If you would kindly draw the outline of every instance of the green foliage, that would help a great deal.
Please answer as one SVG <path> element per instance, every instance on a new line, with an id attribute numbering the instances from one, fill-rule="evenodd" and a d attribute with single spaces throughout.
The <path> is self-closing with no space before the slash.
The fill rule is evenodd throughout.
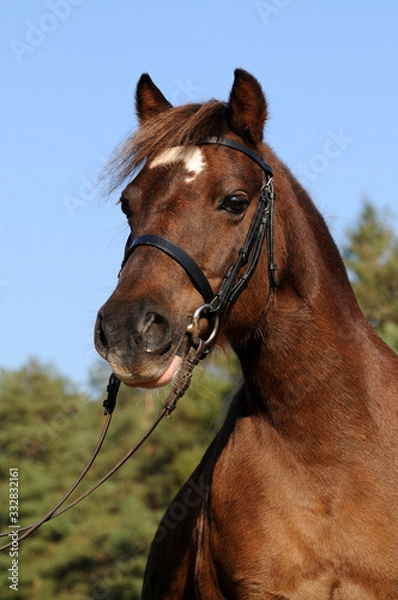
<path id="1" fill-rule="evenodd" d="M 398 353 L 398 240 L 390 223 L 389 214 L 382 215 L 366 198 L 356 226 L 347 232 L 347 242 L 343 249 L 343 256 L 350 274 L 353 288 L 361 308 L 367 318 L 379 334 L 394 350 Z"/>
<path id="2" fill-rule="evenodd" d="M 41 600 L 56 598 L 60 600 L 117 600 L 139 598 L 143 574 L 150 545 L 162 514 L 180 487 L 193 471 L 220 424 L 223 398 L 237 381 L 239 368 L 232 358 L 221 355 L 197 369 L 191 388 L 169 419 L 163 421 L 150 439 L 124 467 L 91 496 L 65 514 L 49 522 L 19 546 L 19 594 L 9 588 L 8 578 L 11 559 L 7 551 L 0 555 L 0 586 L 2 599 Z M 0 414 L 3 426 L 0 436 L 0 468 L 1 478 L 0 531 L 7 531 L 9 522 L 8 507 L 9 468 L 18 468 L 19 488 L 19 522 L 21 526 L 36 522 L 52 508 L 74 481 L 85 465 L 95 446 L 104 422 L 102 403 L 107 372 L 100 362 L 91 373 L 95 399 L 80 393 L 71 382 L 62 377 L 50 366 L 33 360 L 17 371 L 1 370 L 0 375 Z M 84 481 L 70 500 L 89 488 L 123 456 L 147 428 L 157 414 L 167 394 L 167 390 L 150 392 L 129 389 L 122 385 L 108 435 L 99 457 Z M 1 545 L 9 539 L 0 538 Z"/>
<path id="3" fill-rule="evenodd" d="M 7 550 L 0 555 L 0 587 L 2 600 L 18 598 L 22 600 L 109 600 L 138 599 L 150 544 L 162 514 L 180 487 L 193 471 L 221 423 L 229 391 L 235 387 L 240 374 L 234 356 L 219 355 L 198 366 L 190 389 L 169 419 L 162 422 L 151 438 L 123 468 L 92 495 L 67 513 L 48 523 L 19 546 L 19 591 L 9 590 L 9 570 L 12 561 Z M 82 394 L 70 381 L 61 376 L 50 366 L 31 360 L 18 371 L 0 371 L 0 414 L 2 425 L 0 436 L 0 530 L 6 532 L 9 524 L 8 485 L 10 468 L 17 468 L 19 481 L 19 522 L 21 526 L 35 522 L 52 508 L 74 481 L 85 465 L 95 446 L 104 422 L 102 404 L 108 373 L 104 363 L 95 364 L 91 373 L 92 395 Z M 386 341 L 398 352 L 398 242 L 392 230 L 369 202 L 365 202 L 357 226 L 349 232 L 344 254 L 358 299 L 365 314 Z M 157 391 L 132 390 L 122 386 L 108 436 L 94 466 L 70 501 L 90 487 L 120 459 L 148 427 L 158 412 L 167 394 L 167 390 Z M 0 542 L 10 541 L 1 537 Z"/>

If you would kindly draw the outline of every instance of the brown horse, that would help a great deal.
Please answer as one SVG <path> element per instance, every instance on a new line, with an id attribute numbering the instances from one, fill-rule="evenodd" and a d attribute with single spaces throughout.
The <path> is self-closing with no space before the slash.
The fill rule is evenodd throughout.
<path id="1" fill-rule="evenodd" d="M 114 164 L 119 181 L 141 168 L 122 193 L 121 206 L 131 226 L 130 246 L 114 293 L 99 312 L 96 328 L 96 347 L 122 381 L 131 386 L 154 387 L 168 383 L 179 369 L 193 315 L 209 292 L 218 292 L 231 265 L 236 265 L 246 288 L 225 306 L 221 315 L 211 300 L 199 323 L 199 338 L 215 335 L 214 314 L 221 319 L 216 343 L 230 344 L 239 358 L 245 380 L 222 427 L 198 467 L 165 514 L 152 545 L 144 582 L 143 599 L 170 599 L 398 600 L 398 357 L 375 334 L 358 307 L 338 251 L 319 212 L 293 175 L 262 140 L 267 108 L 259 83 L 244 70 L 236 70 L 228 104 L 216 101 L 173 108 L 146 74 L 137 85 L 136 106 L 141 128 L 122 148 Z M 273 182 L 275 193 L 274 228 L 269 201 L 265 219 L 267 236 L 250 274 L 239 257 L 255 219 L 265 187 L 269 191 Z M 258 250 L 251 239 L 250 256 Z M 277 268 L 274 282 L 273 251 Z M 167 251 L 167 240 L 176 252 Z"/>

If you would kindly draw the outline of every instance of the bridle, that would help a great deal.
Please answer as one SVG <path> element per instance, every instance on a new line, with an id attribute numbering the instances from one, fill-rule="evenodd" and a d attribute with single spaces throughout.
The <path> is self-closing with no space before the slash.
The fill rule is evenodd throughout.
<path id="1" fill-rule="evenodd" d="M 174 242 L 156 234 L 146 234 L 140 236 L 127 245 L 121 267 L 121 271 L 135 249 L 140 246 L 153 246 L 171 257 L 186 271 L 192 283 L 206 302 L 195 310 L 186 332 L 190 339 L 184 353 L 179 376 L 156 419 L 132 449 L 95 485 L 65 508 L 60 509 L 90 469 L 101 448 L 110 424 L 120 384 L 120 380 L 112 373 L 109 379 L 106 398 L 103 403 L 107 419 L 98 442 L 85 468 L 68 491 L 54 507 L 38 522 L 19 529 L 19 541 L 29 536 L 47 521 L 64 513 L 85 498 L 112 476 L 142 445 L 165 416 L 169 416 L 190 385 L 193 370 L 200 360 L 207 355 L 215 340 L 219 324 L 219 319 L 247 285 L 257 265 L 264 240 L 266 237 L 269 281 L 271 288 L 276 286 L 273 244 L 274 192 L 272 168 L 247 146 L 226 138 L 219 139 L 215 137 L 202 141 L 201 145 L 217 144 L 241 152 L 258 164 L 263 171 L 264 177 L 255 212 L 244 243 L 238 254 L 238 259 L 228 270 L 217 293 L 215 295 L 206 276 L 191 256 Z M 211 332 L 205 340 L 200 337 L 200 318 L 206 318 L 212 326 Z M 0 548 L 0 552 L 10 547 L 11 542 Z M 10 532 L 4 532 L 0 537 L 10 536 Z"/>
<path id="2" fill-rule="evenodd" d="M 211 348 L 216 336 L 219 324 L 219 317 L 224 314 L 228 306 L 233 304 L 242 291 L 246 287 L 257 265 L 264 240 L 266 237 L 269 280 L 271 288 L 276 286 L 274 255 L 274 234 L 273 230 L 274 212 L 274 202 L 275 198 L 272 169 L 264 159 L 260 157 L 248 147 L 231 139 L 211 137 L 197 145 L 213 145 L 223 146 L 243 153 L 261 167 L 264 175 L 263 184 L 260 190 L 257 206 L 243 246 L 239 251 L 237 261 L 228 270 L 217 293 L 213 293 L 210 283 L 200 267 L 188 253 L 175 243 L 157 234 L 148 233 L 135 238 L 126 248 L 120 272 L 138 246 L 152 246 L 164 252 L 178 263 L 186 272 L 195 288 L 202 296 L 205 302 L 193 313 L 192 322 L 188 325 L 187 332 L 196 345 L 199 339 L 199 321 L 203 316 L 212 323 L 212 331 L 205 341 L 205 356 Z M 247 268 L 241 273 L 243 267 Z"/>

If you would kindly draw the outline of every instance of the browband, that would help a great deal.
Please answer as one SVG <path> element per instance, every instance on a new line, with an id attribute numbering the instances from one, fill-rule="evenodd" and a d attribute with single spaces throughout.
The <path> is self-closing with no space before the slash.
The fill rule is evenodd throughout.
<path id="1" fill-rule="evenodd" d="M 198 145 L 205 145 L 212 144 L 224 146 L 241 152 L 246 155 L 259 165 L 266 174 L 271 177 L 273 176 L 273 171 L 271 167 L 261 158 L 253 151 L 248 147 L 244 145 L 227 138 L 223 138 L 211 137 L 204 141 L 199 143 Z"/>
<path id="2" fill-rule="evenodd" d="M 208 304 L 212 306 L 208 314 L 215 315 L 221 314 L 228 303 L 233 302 L 248 282 L 256 266 L 264 238 L 267 232 L 268 258 L 269 273 L 271 286 L 277 286 L 274 274 L 276 267 L 273 261 L 273 210 L 274 194 L 272 181 L 273 171 L 266 161 L 246 146 L 227 138 L 210 137 L 197 145 L 221 145 L 243 153 L 260 166 L 265 175 L 265 181 L 260 191 L 260 195 L 256 211 L 244 245 L 240 250 L 238 260 L 228 271 L 217 294 L 215 295 L 206 276 L 192 257 L 180 247 L 164 237 L 150 233 L 139 236 L 126 248 L 125 255 L 120 269 L 122 269 L 135 249 L 140 246 L 151 246 L 159 249 L 175 260 L 185 270 L 194 286 Z M 240 269 L 247 264 L 246 271 L 240 275 Z"/>

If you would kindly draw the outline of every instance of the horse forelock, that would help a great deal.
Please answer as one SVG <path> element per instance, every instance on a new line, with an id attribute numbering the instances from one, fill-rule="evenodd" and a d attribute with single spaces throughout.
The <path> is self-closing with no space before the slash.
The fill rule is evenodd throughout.
<path id="1" fill-rule="evenodd" d="M 147 121 L 134 133 L 127 138 L 117 149 L 109 162 L 105 172 L 110 181 L 110 187 L 112 191 L 122 185 L 146 161 L 151 161 L 156 156 L 168 149 L 183 145 L 196 145 L 210 137 L 223 137 L 228 130 L 229 114 L 229 104 L 214 100 L 201 104 L 189 104 L 172 108 L 161 113 L 154 118 Z"/>

